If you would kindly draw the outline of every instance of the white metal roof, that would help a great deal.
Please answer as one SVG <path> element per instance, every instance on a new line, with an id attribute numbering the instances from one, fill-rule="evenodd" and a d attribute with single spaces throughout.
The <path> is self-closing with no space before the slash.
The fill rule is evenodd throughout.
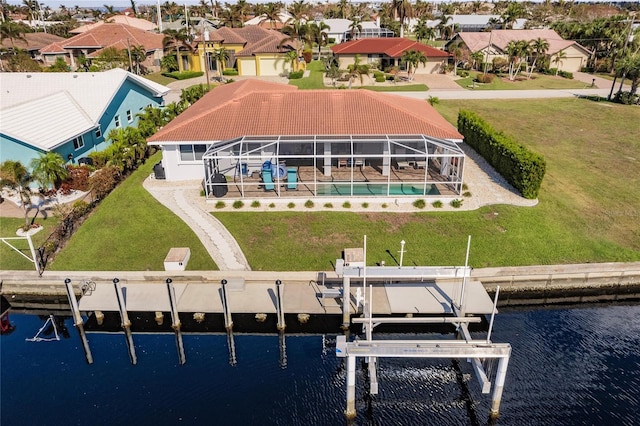
<path id="1" fill-rule="evenodd" d="M 0 132 L 20 140 L 40 149 L 49 150 L 97 126 L 100 119 L 120 87 L 128 79 L 150 91 L 154 97 L 162 97 L 171 89 L 120 69 L 114 69 L 106 72 L 84 73 L 0 73 Z"/>

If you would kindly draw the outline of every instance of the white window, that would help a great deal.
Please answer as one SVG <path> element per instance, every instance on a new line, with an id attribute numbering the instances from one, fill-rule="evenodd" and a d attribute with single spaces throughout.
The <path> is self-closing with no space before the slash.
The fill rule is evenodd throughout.
<path id="1" fill-rule="evenodd" d="M 117 115 L 114 117 L 115 127 L 118 128 L 120 127 L 120 119 L 119 115 Z"/>
<path id="2" fill-rule="evenodd" d="M 95 136 L 96 138 L 100 138 L 102 135 L 101 129 L 99 126 L 95 131 Z"/>
<path id="3" fill-rule="evenodd" d="M 77 150 L 83 147 L 84 147 L 84 143 L 83 136 L 79 136 L 73 139 L 73 145 L 75 150 Z"/>
<path id="4" fill-rule="evenodd" d="M 127 113 L 127 119 L 128 123 L 131 123 L 133 120 L 133 116 L 131 110 L 127 110 L 126 115 Z"/>
<path id="5" fill-rule="evenodd" d="M 195 161 L 202 160 L 202 158 L 207 149 L 206 145 L 202 144 L 198 144 L 194 145 L 188 144 L 190 145 L 180 145 L 180 159 L 183 161 Z"/>

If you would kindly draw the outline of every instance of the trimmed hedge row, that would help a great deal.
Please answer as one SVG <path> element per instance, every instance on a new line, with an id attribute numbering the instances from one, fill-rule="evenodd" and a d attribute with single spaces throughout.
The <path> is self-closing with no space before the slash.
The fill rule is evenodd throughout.
<path id="1" fill-rule="evenodd" d="M 166 72 L 162 73 L 163 76 L 173 78 L 179 80 L 181 80 L 193 78 L 202 76 L 205 72 L 197 71 L 186 71 L 178 72 L 180 71 L 176 71 L 172 72 Z"/>
<path id="2" fill-rule="evenodd" d="M 460 110 L 458 117 L 458 129 L 464 136 L 465 142 L 484 158 L 512 185 L 521 192 L 522 196 L 528 199 L 536 199 L 546 170 L 546 162 L 543 157 L 518 143 L 508 136 L 496 131 L 487 123 L 476 114 L 470 111 Z"/>

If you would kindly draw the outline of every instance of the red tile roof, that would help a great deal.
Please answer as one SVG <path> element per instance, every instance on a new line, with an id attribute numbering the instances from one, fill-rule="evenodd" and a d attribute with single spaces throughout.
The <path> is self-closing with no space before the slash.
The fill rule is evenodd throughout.
<path id="1" fill-rule="evenodd" d="M 234 44 L 242 44 L 244 47 L 242 51 L 237 52 L 235 56 L 250 56 L 257 53 L 280 53 L 283 51 L 280 47 L 281 42 L 288 37 L 278 31 L 265 29 L 258 26 L 247 26 L 240 28 L 231 28 L 223 27 L 210 33 L 209 40 L 218 42 L 223 45 Z"/>
<path id="2" fill-rule="evenodd" d="M 41 49 L 41 53 L 59 53 L 65 49 L 78 48 L 92 48 L 99 49 L 111 46 L 123 41 L 126 42 L 129 38 L 129 45 L 134 46 L 143 45 L 147 51 L 154 50 L 163 49 L 163 34 L 156 34 L 138 29 L 127 25 L 114 23 L 106 23 L 61 42 L 53 43 Z"/>
<path id="3" fill-rule="evenodd" d="M 430 105 L 426 101 L 364 90 L 308 90 L 300 91 L 294 86 L 249 79 L 216 88 L 148 140 L 153 143 L 192 141 L 212 141 L 225 140 L 248 135 L 347 135 L 420 134 L 445 139 L 463 139 L 462 135 Z"/>
<path id="4" fill-rule="evenodd" d="M 339 44 L 331 47 L 333 53 L 337 55 L 344 54 L 384 54 L 390 57 L 395 58 L 401 57 L 405 51 L 414 50 L 423 52 L 428 58 L 435 57 L 447 57 L 451 55 L 448 52 L 414 41 L 405 38 L 394 37 L 390 38 L 367 38 L 355 40 Z"/>

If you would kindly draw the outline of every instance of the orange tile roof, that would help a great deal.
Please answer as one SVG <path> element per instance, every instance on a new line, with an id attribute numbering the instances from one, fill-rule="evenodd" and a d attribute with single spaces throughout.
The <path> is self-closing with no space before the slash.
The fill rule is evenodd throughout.
<path id="1" fill-rule="evenodd" d="M 216 88 L 149 139 L 150 143 L 225 140 L 248 135 L 349 135 L 420 134 L 445 139 L 463 139 L 462 135 L 430 105 L 426 101 L 364 90 L 308 90 L 300 91 L 294 86 L 249 79 Z"/>
<path id="2" fill-rule="evenodd" d="M 447 57 L 451 55 L 448 52 L 414 41 L 404 38 L 393 37 L 389 38 L 364 38 L 343 43 L 330 47 L 335 55 L 346 54 L 385 54 L 390 57 L 395 58 L 401 57 L 405 51 L 414 50 L 423 52 L 428 58 L 433 57 Z"/>
<path id="3" fill-rule="evenodd" d="M 156 34 L 138 29 L 127 25 L 115 23 L 106 23 L 61 42 L 51 44 L 41 49 L 41 53 L 57 53 L 61 51 L 60 48 L 64 49 L 79 48 L 94 48 L 98 49 L 107 47 L 129 39 L 130 46 L 136 46 L 140 45 L 144 46 L 147 51 L 159 49 L 163 49 L 163 34 Z"/>

